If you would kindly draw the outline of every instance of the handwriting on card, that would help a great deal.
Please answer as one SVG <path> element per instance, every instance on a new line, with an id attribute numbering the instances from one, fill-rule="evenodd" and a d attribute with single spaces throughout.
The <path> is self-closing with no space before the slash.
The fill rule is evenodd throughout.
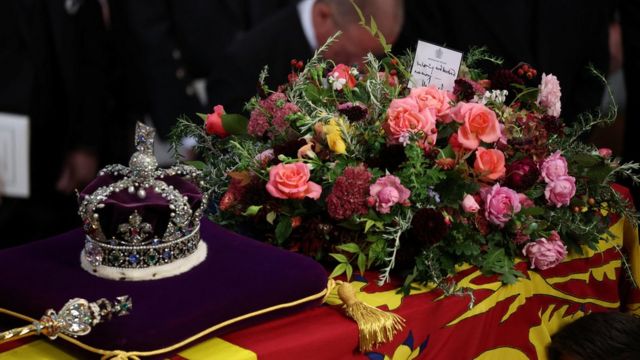
<path id="1" fill-rule="evenodd" d="M 451 91 L 453 90 L 455 80 L 457 77 L 462 57 L 462 53 L 425 42 L 419 40 L 412 69 L 412 80 L 408 87 L 420 87 L 432 85 L 440 89 Z"/>

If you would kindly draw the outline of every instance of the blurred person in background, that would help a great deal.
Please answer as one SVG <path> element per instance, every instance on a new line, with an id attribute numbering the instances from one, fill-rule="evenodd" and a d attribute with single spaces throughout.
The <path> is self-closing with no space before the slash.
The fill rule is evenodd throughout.
<path id="1" fill-rule="evenodd" d="M 97 170 L 105 164 L 122 160 L 128 149 L 129 139 L 123 139 L 123 133 L 130 122 L 118 101 L 130 94 L 120 86 L 126 86 L 125 75 L 117 63 L 119 54 L 128 52 L 124 38 L 113 39 L 114 32 L 120 31 L 119 25 L 112 22 L 112 13 L 106 0 L 9 0 L 0 3 L 0 38 L 3 46 L 0 55 L 0 111 L 24 114 L 28 115 L 30 135 L 29 141 L 30 151 L 29 167 L 30 171 L 30 195 L 28 199 L 4 198 L 0 207 L 0 248 L 14 245 L 60 233 L 80 225 L 74 189 L 80 190 L 95 177 Z"/>
<path id="2" fill-rule="evenodd" d="M 106 122 L 105 60 L 102 46 L 105 40 L 105 29 L 100 4 L 96 1 L 81 4 L 71 1 L 16 0 L 2 2 L 1 20 L 2 54 L 0 60 L 0 110 L 29 115 L 30 139 L 30 174 L 31 186 L 29 200 L 5 199 L 0 207 L 0 248 L 71 229 L 76 223 L 74 188 L 83 186 L 93 178 L 99 165 L 98 155 L 101 149 L 101 128 Z"/>
<path id="3" fill-rule="evenodd" d="M 132 55 L 140 62 L 142 93 L 142 112 L 138 114 L 139 120 L 154 126 L 158 132 L 154 150 L 161 165 L 170 165 L 174 160 L 167 141 L 169 133 L 179 117 L 183 115 L 193 118 L 196 113 L 206 113 L 210 108 L 206 92 L 206 80 L 210 73 L 224 70 L 210 66 L 215 59 L 243 33 L 250 30 L 284 7 L 297 2 L 293 0 L 137 0 L 122 2 L 122 11 L 133 41 L 136 45 L 136 50 Z"/>
<path id="4" fill-rule="evenodd" d="M 226 51 L 216 54 L 208 84 L 209 100 L 211 104 L 223 104 L 227 112 L 240 112 L 245 102 L 256 94 L 258 78 L 263 66 L 268 65 L 267 85 L 274 91 L 278 86 L 287 82 L 287 77 L 291 70 L 291 59 L 306 60 L 313 56 L 313 52 L 325 43 L 328 38 L 340 30 L 342 34 L 323 56 L 336 62 L 350 65 L 361 63 L 364 56 L 369 52 L 381 54 L 383 50 L 378 40 L 358 24 L 359 19 L 355 10 L 349 0 L 303 0 L 297 4 L 291 5 L 274 14 L 249 31 L 242 33 Z M 399 34 L 403 21 L 403 0 L 368 0 L 356 2 L 367 18 L 374 17 L 380 29 L 389 43 L 393 43 Z"/>

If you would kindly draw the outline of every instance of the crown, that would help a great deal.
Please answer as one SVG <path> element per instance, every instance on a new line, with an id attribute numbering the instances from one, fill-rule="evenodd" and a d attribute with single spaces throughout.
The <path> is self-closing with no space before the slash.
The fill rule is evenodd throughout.
<path id="1" fill-rule="evenodd" d="M 136 127 L 135 142 L 136 152 L 131 156 L 128 167 L 119 164 L 106 166 L 98 175 L 79 195 L 80 204 L 78 212 L 83 221 L 83 228 L 86 235 L 84 248 L 81 255 L 81 266 L 97 276 L 121 280 L 146 280 L 173 276 L 188 270 L 206 258 L 206 245 L 200 241 L 199 224 L 206 202 L 206 195 L 199 189 L 200 173 L 191 166 L 179 165 L 166 169 L 158 168 L 153 149 L 154 129 L 139 122 Z"/>

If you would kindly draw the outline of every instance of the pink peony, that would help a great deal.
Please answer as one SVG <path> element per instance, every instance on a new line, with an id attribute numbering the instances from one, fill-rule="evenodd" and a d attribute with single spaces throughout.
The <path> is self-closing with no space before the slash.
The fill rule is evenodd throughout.
<path id="1" fill-rule="evenodd" d="M 480 180 L 493 182 L 505 175 L 506 168 L 505 167 L 505 156 L 500 150 L 492 149 L 486 149 L 482 147 L 478 147 L 476 151 L 476 158 L 474 164 L 474 170 L 479 176 Z"/>
<path id="2" fill-rule="evenodd" d="M 440 90 L 432 85 L 433 86 L 414 88 L 411 91 L 409 97 L 413 98 L 416 102 L 420 111 L 431 111 L 438 118 L 436 119 L 449 124 L 452 120 L 449 116 L 449 111 L 451 107 L 451 103 L 455 98 L 451 92 Z"/>
<path id="3" fill-rule="evenodd" d="M 472 195 L 466 194 L 462 202 L 462 207 L 465 212 L 471 213 L 475 213 L 479 211 L 480 210 L 480 206 Z"/>
<path id="4" fill-rule="evenodd" d="M 571 199 L 575 195 L 576 191 L 575 178 L 571 176 L 560 176 L 553 181 L 548 183 L 545 189 L 545 197 L 549 203 L 554 205 L 558 207 L 569 205 Z"/>
<path id="5" fill-rule="evenodd" d="M 387 175 L 380 178 L 373 184 L 369 188 L 369 194 L 373 200 L 371 201 L 376 207 L 377 211 L 384 214 L 389 213 L 392 206 L 398 203 L 405 205 L 409 204 L 408 199 L 411 194 L 410 190 L 403 186 L 398 177 L 391 175 Z"/>
<path id="6" fill-rule="evenodd" d="M 521 210 L 521 206 L 518 193 L 511 189 L 506 187 L 502 187 L 496 183 L 493 187 L 484 189 L 482 192 L 484 198 L 485 208 L 485 216 L 488 221 L 501 227 L 503 227 L 511 218 L 513 214 L 517 213 Z"/>
<path id="7" fill-rule="evenodd" d="M 480 141 L 487 143 L 493 143 L 499 140 L 501 136 L 500 126 L 495 113 L 484 105 L 476 103 L 465 103 L 461 102 L 451 110 L 451 117 L 458 122 L 462 123 L 458 130 L 458 141 L 466 148 L 471 150 L 475 149 L 480 145 Z"/>
<path id="8" fill-rule="evenodd" d="M 552 268 L 562 261 L 567 256 L 567 249 L 557 233 L 553 230 L 548 239 L 540 238 L 534 242 L 528 243 L 523 249 L 523 254 L 529 258 L 531 264 L 531 268 L 537 268 L 541 270 Z"/>
<path id="9" fill-rule="evenodd" d="M 406 97 L 407 98 L 394 99 L 391 103 L 387 111 L 387 121 L 383 124 L 383 128 L 387 136 L 389 144 L 396 144 L 406 142 L 410 133 L 422 133 L 426 136 L 429 135 L 433 136 L 432 132 L 436 127 L 436 122 L 435 117 L 432 112 L 427 111 L 421 112 L 416 102 L 412 98 Z"/>
<path id="10" fill-rule="evenodd" d="M 303 199 L 305 196 L 313 199 L 318 199 L 322 191 L 321 186 L 313 182 L 309 181 L 310 175 L 309 167 L 305 163 L 298 162 L 287 164 L 280 163 L 270 169 L 270 178 L 266 186 L 267 191 L 274 197 L 282 199 Z"/>
<path id="11" fill-rule="evenodd" d="M 215 135 L 221 138 L 229 137 L 229 133 L 224 129 L 222 122 L 222 117 L 225 113 L 224 109 L 222 105 L 215 105 L 213 113 L 207 114 L 205 125 L 205 129 L 208 135 Z"/>
<path id="12" fill-rule="evenodd" d="M 546 109 L 546 114 L 557 117 L 560 116 L 561 110 L 561 88 L 558 79 L 552 74 L 547 75 L 543 73 L 539 90 L 538 98 L 536 103 L 540 106 Z"/>
<path id="13" fill-rule="evenodd" d="M 568 167 L 566 159 L 562 156 L 560 151 L 556 151 L 556 152 L 546 158 L 540 167 L 541 174 L 544 179 L 547 183 L 551 182 L 560 177 L 568 175 Z"/>

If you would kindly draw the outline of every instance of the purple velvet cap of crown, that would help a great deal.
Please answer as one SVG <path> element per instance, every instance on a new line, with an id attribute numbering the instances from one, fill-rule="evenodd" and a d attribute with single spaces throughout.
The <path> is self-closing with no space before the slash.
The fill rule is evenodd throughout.
<path id="1" fill-rule="evenodd" d="M 153 229 L 153 237 L 161 239 L 166 231 L 172 210 L 168 207 L 170 202 L 150 187 L 146 189 L 146 197 L 140 198 L 135 192 L 131 193 L 126 189 L 111 194 L 103 203 L 104 207 L 95 211 L 99 214 L 101 228 L 106 238 L 117 237 L 118 225 L 128 223 L 130 215 L 136 212 L 142 217 L 143 221 L 149 223 Z M 159 179 L 179 191 L 187 200 L 193 213 L 202 205 L 203 195 L 201 191 L 194 183 L 178 175 L 171 175 Z M 122 179 L 122 175 L 105 174 L 97 176 L 80 194 L 80 202 L 100 188 L 114 183 Z M 193 219 L 196 224 L 199 219 Z"/>

